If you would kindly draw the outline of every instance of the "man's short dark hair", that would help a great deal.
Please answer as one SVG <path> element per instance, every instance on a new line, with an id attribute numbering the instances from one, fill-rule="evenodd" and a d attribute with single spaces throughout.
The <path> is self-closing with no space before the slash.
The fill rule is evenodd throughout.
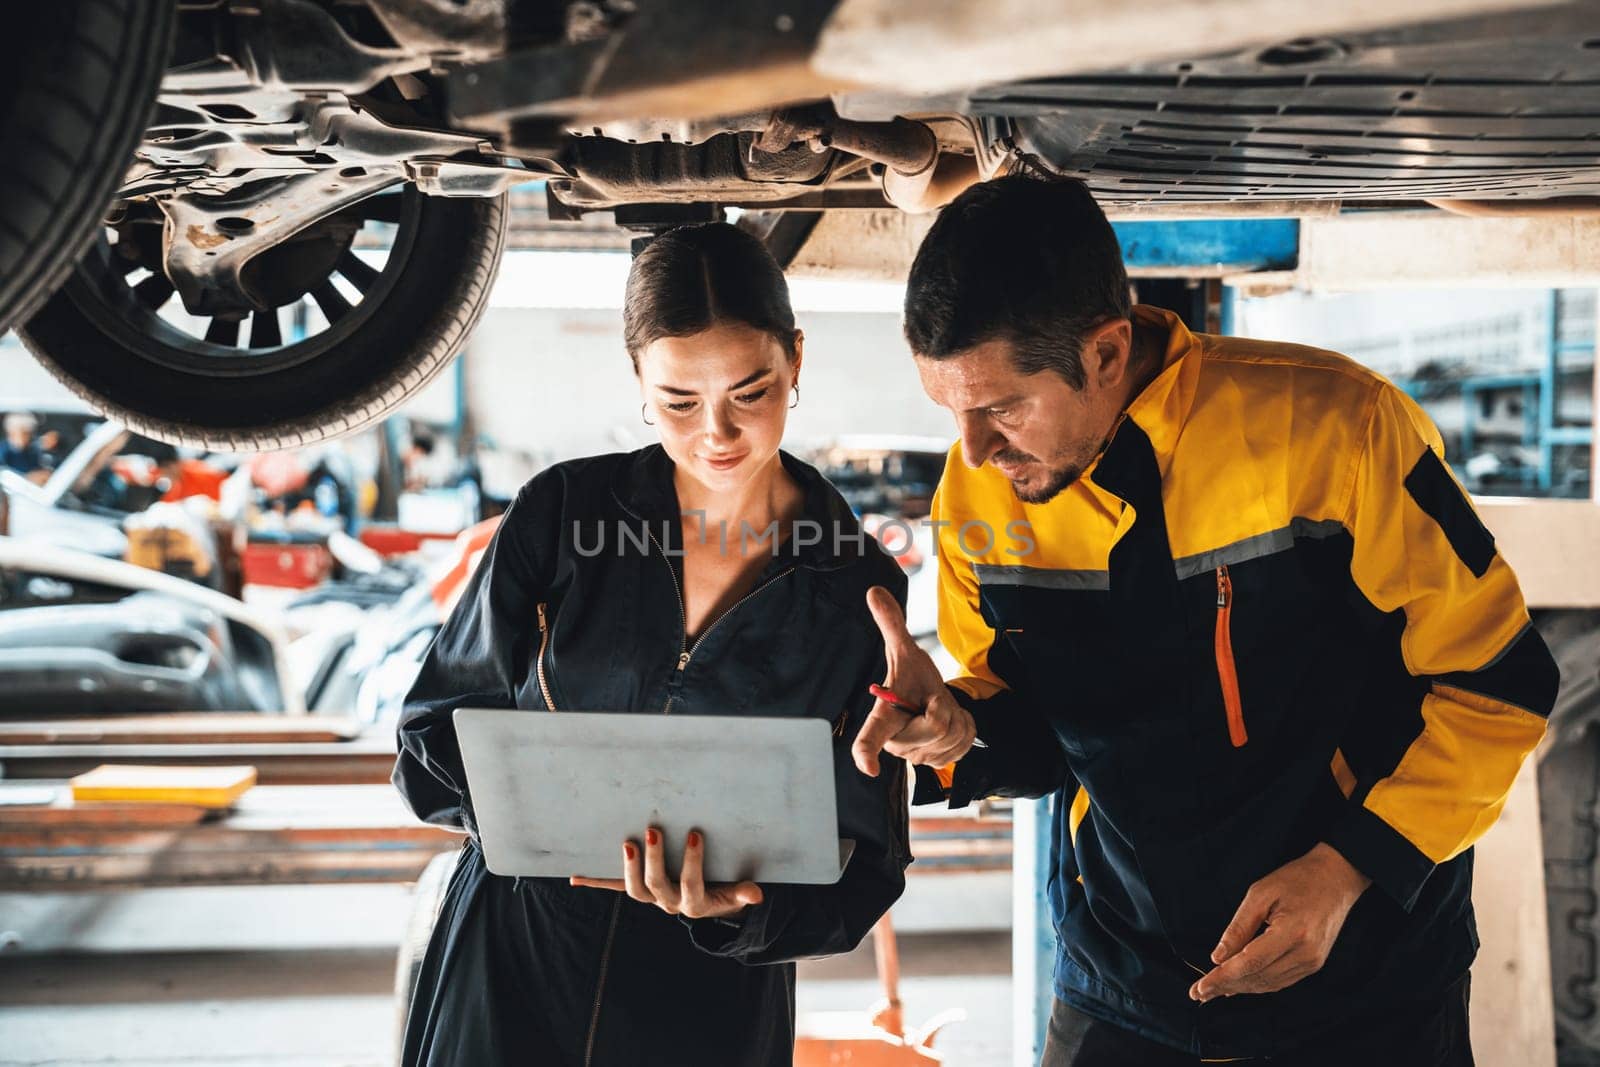
<path id="1" fill-rule="evenodd" d="M 975 185 L 945 207 L 921 245 L 910 272 L 905 299 L 905 336 L 915 355 L 944 359 L 996 339 L 1012 343 L 1016 368 L 1025 375 L 1051 369 L 1078 390 L 1085 385 L 1080 355 L 1088 330 L 1106 319 L 1130 316 L 1131 304 L 1125 267 L 1114 231 L 1084 184 L 1076 180 L 1013 176 Z"/>

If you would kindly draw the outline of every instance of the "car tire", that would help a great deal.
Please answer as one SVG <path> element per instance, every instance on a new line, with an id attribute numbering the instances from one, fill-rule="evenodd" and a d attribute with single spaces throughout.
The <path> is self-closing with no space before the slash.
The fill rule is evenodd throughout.
<path id="1" fill-rule="evenodd" d="M 1600 1060 L 1600 894 L 1600 732 L 1600 612 L 1584 608 L 1535 611 L 1534 622 L 1560 666 L 1562 682 L 1551 718 L 1548 737 L 1538 750 L 1538 772 L 1557 1053 L 1559 1067 L 1596 1067 Z"/>
<path id="2" fill-rule="evenodd" d="M 423 870 L 414 887 L 411 909 L 397 957 L 395 982 L 396 1022 L 395 1042 L 396 1062 L 401 1062 L 406 1025 L 421 973 L 422 965 L 452 875 L 460 858 L 459 852 L 448 852 L 434 857 Z"/>
<path id="3" fill-rule="evenodd" d="M 0 332 L 28 315 L 60 284 L 94 231 L 110 199 L 123 178 L 135 146 L 148 121 L 170 49 L 175 7 L 173 0 L 54 0 L 8 7 L 6 33 L 0 36 L 0 195 Z"/>
<path id="4" fill-rule="evenodd" d="M 278 348 L 275 361 L 198 359 L 108 302 L 93 247 L 61 288 L 19 332 L 26 345 L 49 371 L 93 407 L 147 436 L 176 444 L 236 453 L 299 447 L 351 433 L 378 421 L 433 379 L 457 353 L 483 313 L 501 256 L 508 214 L 506 197 L 455 199 L 423 196 L 410 187 L 403 189 L 404 219 L 379 288 L 365 294 L 355 315 L 335 333 Z"/>

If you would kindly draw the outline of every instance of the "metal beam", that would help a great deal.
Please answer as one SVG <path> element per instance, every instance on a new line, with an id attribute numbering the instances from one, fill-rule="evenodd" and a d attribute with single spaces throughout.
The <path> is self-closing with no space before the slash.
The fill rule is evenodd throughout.
<path id="1" fill-rule="evenodd" d="M 1524 287 L 1574 287 L 1600 284 L 1600 217 L 1537 216 L 1514 218 L 1470 218 L 1435 211 L 1354 213 L 1328 219 L 1301 219 L 1299 266 L 1290 271 L 1230 276 L 1227 281 L 1255 292 L 1297 288 L 1316 291 L 1350 291 L 1395 288 Z"/>
<path id="2" fill-rule="evenodd" d="M 1473 218 L 1429 210 L 1359 212 L 1330 217 L 1154 220 L 1114 220 L 1133 274 L 1220 278 L 1255 296 L 1292 289 L 1346 291 L 1392 288 L 1527 287 L 1575 287 L 1600 285 L 1600 217 Z M 933 216 L 909 216 L 893 212 L 826 212 L 792 266 L 795 274 L 869 280 L 903 280 Z M 1297 232 L 1291 259 L 1289 232 Z M 1228 270 L 1226 262 L 1237 257 L 1239 267 Z"/>
<path id="3" fill-rule="evenodd" d="M 1270 271 L 1274 280 L 1294 271 L 1299 262 L 1300 219 L 1275 217 L 1225 218 L 1208 217 L 1175 219 L 1124 219 L 1113 222 L 1130 275 L 1193 278 L 1231 277 L 1245 272 Z M 894 211 L 827 212 L 821 217 L 806 244 L 798 252 L 790 270 L 795 274 L 867 280 L 904 280 L 919 245 L 933 223 L 934 215 L 913 216 Z"/>

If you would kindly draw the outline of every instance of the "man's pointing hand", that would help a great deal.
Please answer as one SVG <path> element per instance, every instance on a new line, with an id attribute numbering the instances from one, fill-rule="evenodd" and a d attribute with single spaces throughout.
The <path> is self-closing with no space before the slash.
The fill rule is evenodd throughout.
<path id="1" fill-rule="evenodd" d="M 875 777 L 879 771 L 879 755 L 882 750 L 916 764 L 941 766 L 962 758 L 972 746 L 977 734 L 971 715 L 952 697 L 931 657 L 918 646 L 907 628 L 903 611 L 888 589 L 873 586 L 867 593 L 868 606 L 880 630 L 886 650 L 887 677 L 882 685 L 918 711 L 913 715 L 880 698 L 865 721 L 853 745 L 854 760 L 861 772 Z"/>

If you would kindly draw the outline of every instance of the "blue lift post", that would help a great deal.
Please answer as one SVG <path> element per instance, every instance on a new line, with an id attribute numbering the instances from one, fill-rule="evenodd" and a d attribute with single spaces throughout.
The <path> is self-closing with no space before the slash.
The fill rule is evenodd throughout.
<path id="1" fill-rule="evenodd" d="M 468 426 L 468 406 L 467 351 L 463 350 L 454 357 L 452 370 L 454 394 L 453 407 L 452 434 L 459 456 L 465 459 L 471 444 L 465 440 Z"/>
<path id="2" fill-rule="evenodd" d="M 1554 448 L 1565 445 L 1592 446 L 1594 439 L 1594 426 L 1556 426 L 1558 402 L 1562 385 L 1561 355 L 1585 351 L 1600 353 L 1600 335 L 1591 342 L 1563 339 L 1559 333 L 1560 290 L 1551 290 L 1546 312 L 1546 332 L 1547 356 L 1541 367 L 1540 393 L 1538 410 L 1539 454 L 1540 459 L 1538 483 L 1542 491 L 1549 492 L 1554 488 Z M 1596 489 L 1591 484 L 1591 497 Z"/>
<path id="3" fill-rule="evenodd" d="M 1062 801 L 1059 794 L 1037 800 L 1018 799 L 1013 804 L 1013 907 L 1012 911 L 1013 1061 L 1018 1067 L 1036 1067 L 1042 1052 L 1053 996 L 1053 974 L 1057 940 L 1046 889 L 1049 875 L 1050 851 L 1054 807 Z"/>
<path id="4" fill-rule="evenodd" d="M 1057 944 L 1047 893 L 1054 813 L 1065 802 L 1059 793 L 1039 801 L 1017 800 L 1013 808 L 1013 1062 L 1020 1067 L 1035 1067 L 1040 1059 L 1053 997 L 1053 973 Z M 1199 219 L 1174 221 L 1118 222 L 1113 224 L 1128 268 L 1149 276 L 1158 271 L 1166 277 L 1215 277 L 1224 266 L 1230 272 L 1291 270 L 1298 265 L 1299 223 L 1293 219 Z M 1221 333 L 1228 334 L 1234 330 L 1236 292 L 1224 285 L 1221 297 Z"/>

